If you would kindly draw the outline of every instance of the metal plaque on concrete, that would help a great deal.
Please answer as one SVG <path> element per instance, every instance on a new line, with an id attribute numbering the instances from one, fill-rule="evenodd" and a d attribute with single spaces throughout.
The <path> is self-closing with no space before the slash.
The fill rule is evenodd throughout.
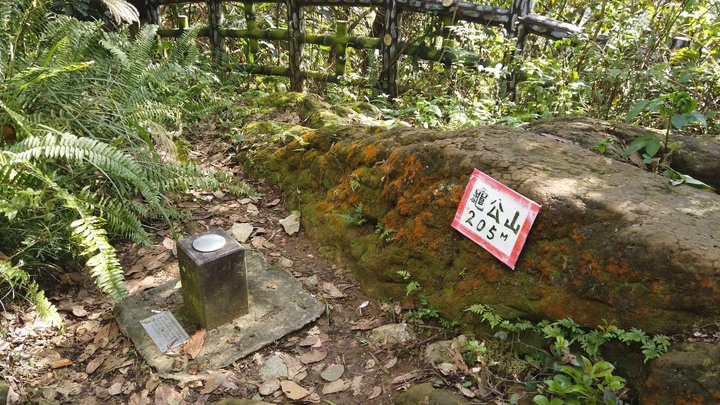
<path id="1" fill-rule="evenodd" d="M 160 351 L 164 353 L 186 342 L 189 338 L 189 336 L 176 319 L 170 312 L 164 311 L 142 320 L 140 322 L 147 333 Z"/>

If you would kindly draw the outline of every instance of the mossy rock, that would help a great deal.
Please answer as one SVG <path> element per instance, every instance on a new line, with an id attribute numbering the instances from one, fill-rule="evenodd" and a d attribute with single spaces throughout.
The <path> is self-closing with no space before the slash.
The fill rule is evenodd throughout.
<path id="1" fill-rule="evenodd" d="M 698 404 L 715 404 L 720 403 L 720 345 L 708 343 L 685 343 L 650 364 L 650 375 L 641 394 L 640 404 L 645 405 Z"/>
<path id="2" fill-rule="evenodd" d="M 720 316 L 720 250 L 712 230 L 720 228 L 720 202 L 717 195 L 685 187 L 670 187 L 663 178 L 548 138 L 497 126 L 452 132 L 411 129 L 382 130 L 378 128 L 354 126 L 310 131 L 287 144 L 264 147 L 245 160 L 246 170 L 288 189 L 291 204 L 300 209 L 307 234 L 355 272 L 364 288 L 379 299 L 405 299 L 405 281 L 396 272 L 407 270 L 446 318 L 473 321 L 464 310 L 474 303 L 490 304 L 506 317 L 524 316 L 533 319 L 571 317 L 584 326 L 594 327 L 606 321 L 628 328 L 637 326 L 650 332 L 676 333 L 696 323 L 710 322 Z M 514 271 L 449 227 L 471 171 L 476 168 L 543 205 Z M 340 217 L 354 211 L 362 203 L 363 224 L 355 227 Z M 304 104 L 321 105 L 306 98 Z"/>

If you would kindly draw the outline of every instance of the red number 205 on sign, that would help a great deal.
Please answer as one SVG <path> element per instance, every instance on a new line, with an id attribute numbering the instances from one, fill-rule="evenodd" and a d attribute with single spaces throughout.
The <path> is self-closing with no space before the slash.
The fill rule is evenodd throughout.
<path id="1" fill-rule="evenodd" d="M 475 169 L 466 188 L 451 226 L 481 246 L 508 266 L 513 269 L 532 225 L 540 209 L 540 205 L 500 183 L 486 174 Z"/>

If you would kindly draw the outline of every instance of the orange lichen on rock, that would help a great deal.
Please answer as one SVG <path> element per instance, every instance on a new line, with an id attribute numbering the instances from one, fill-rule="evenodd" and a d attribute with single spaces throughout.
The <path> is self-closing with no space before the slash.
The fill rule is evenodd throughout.
<path id="1" fill-rule="evenodd" d="M 504 273 L 501 269 L 496 266 L 488 264 L 483 264 L 477 267 L 477 271 L 482 275 L 483 279 L 489 283 L 494 284 L 500 281 L 504 275 Z"/>
<path id="2" fill-rule="evenodd" d="M 369 144 L 362 150 L 361 155 L 361 162 L 365 164 L 370 165 L 376 162 L 379 151 L 378 147 L 374 144 Z"/>

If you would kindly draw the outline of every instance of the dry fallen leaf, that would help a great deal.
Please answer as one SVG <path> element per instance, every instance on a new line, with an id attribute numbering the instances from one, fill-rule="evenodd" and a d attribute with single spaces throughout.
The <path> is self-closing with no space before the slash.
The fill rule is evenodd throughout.
<path id="1" fill-rule="evenodd" d="M 294 356 L 286 353 L 280 352 L 276 352 L 276 355 L 281 358 L 287 367 L 288 373 L 287 378 L 291 380 L 295 379 L 302 380 L 302 378 L 297 377 L 307 368 Z"/>
<path id="2" fill-rule="evenodd" d="M 298 345 L 302 347 L 307 346 L 312 346 L 320 342 L 320 340 L 319 336 L 315 335 L 307 335 L 303 340 L 298 343 Z"/>
<path id="3" fill-rule="evenodd" d="M 154 401 L 155 405 L 167 405 L 173 403 L 179 403 L 182 399 L 182 395 L 170 386 L 166 384 L 161 384 L 156 388 L 154 397 Z"/>
<path id="4" fill-rule="evenodd" d="M 146 405 L 149 392 L 147 389 L 143 389 L 142 391 L 133 393 L 130 397 L 128 404 L 129 405 Z"/>
<path id="5" fill-rule="evenodd" d="M 231 372 L 213 371 L 203 380 L 204 388 L 200 392 L 201 395 L 210 394 L 223 384 L 228 377 Z"/>
<path id="6" fill-rule="evenodd" d="M 346 379 L 340 379 L 335 381 L 328 383 L 323 386 L 322 392 L 324 395 L 329 394 L 335 393 L 347 390 L 351 385 L 351 381 Z"/>
<path id="7" fill-rule="evenodd" d="M 327 356 L 327 352 L 320 351 L 316 350 L 312 350 L 301 355 L 298 359 L 304 364 L 308 364 L 318 362 L 324 360 Z"/>
<path id="8" fill-rule="evenodd" d="M 194 333 L 184 345 L 183 348 L 185 353 L 189 355 L 190 359 L 195 359 L 202 349 L 203 347 L 205 337 L 207 333 L 206 329 L 201 329 Z"/>
<path id="9" fill-rule="evenodd" d="M 105 359 L 104 357 L 97 357 L 92 360 L 86 365 L 86 369 L 85 371 L 87 374 L 91 374 L 102 364 Z"/>
<path id="10" fill-rule="evenodd" d="M 277 378 L 270 378 L 261 384 L 258 388 L 258 392 L 263 396 L 267 396 L 272 394 L 280 388 L 280 380 Z"/>
<path id="11" fill-rule="evenodd" d="M 330 364 L 321 374 L 321 378 L 328 382 L 333 382 L 339 379 L 343 374 L 346 368 L 341 364 Z"/>
<path id="12" fill-rule="evenodd" d="M 463 395 L 469 398 L 473 398 L 477 395 L 475 393 L 467 388 L 462 386 L 461 384 L 457 383 L 455 386 Z"/>
<path id="13" fill-rule="evenodd" d="M 373 399 L 379 396 L 382 392 L 381 387 L 378 386 L 374 386 L 373 389 L 372 393 L 369 395 L 368 399 Z"/>
<path id="14" fill-rule="evenodd" d="M 324 292 L 324 296 L 327 298 L 342 298 L 347 296 L 339 290 L 335 285 L 329 282 L 323 282 L 322 287 Z"/>
<path id="15" fill-rule="evenodd" d="M 288 258 L 282 257 L 279 263 L 280 263 L 281 267 L 286 268 L 290 268 L 293 266 L 294 262 Z"/>
<path id="16" fill-rule="evenodd" d="M 359 395 L 361 390 L 363 375 L 354 376 L 351 385 L 351 387 L 353 392 L 353 396 L 355 396 Z"/>
<path id="17" fill-rule="evenodd" d="M 163 240 L 162 245 L 168 250 L 172 251 L 175 249 L 176 245 L 176 241 L 170 238 L 166 237 Z"/>
<path id="18" fill-rule="evenodd" d="M 389 369 L 396 365 L 397 361 L 398 361 L 397 357 L 394 357 L 388 361 L 384 366 L 385 369 Z"/>
<path id="19" fill-rule="evenodd" d="M 72 307 L 72 314 L 78 317 L 83 317 L 87 316 L 88 312 L 84 309 L 84 307 L 80 305 L 76 305 Z"/>
<path id="20" fill-rule="evenodd" d="M 275 206 L 279 204 L 281 200 L 278 198 L 277 198 L 273 200 L 272 201 L 267 203 L 266 206 L 269 207 Z"/>
<path id="21" fill-rule="evenodd" d="M 73 364 L 71 360 L 66 358 L 63 358 L 50 362 L 50 366 L 52 369 L 56 369 L 65 367 L 69 366 Z"/>
<path id="22" fill-rule="evenodd" d="M 122 393 L 122 387 L 123 383 L 122 382 L 118 382 L 113 384 L 112 384 L 108 390 L 108 393 L 113 396 L 118 395 L 121 393 Z"/>
<path id="23" fill-rule="evenodd" d="M 283 392 L 289 399 L 294 400 L 300 400 L 308 396 L 310 392 L 292 381 L 286 380 L 280 383 Z"/>
<path id="24" fill-rule="evenodd" d="M 362 331 L 366 330 L 370 330 L 380 326 L 380 320 L 373 318 L 369 318 L 371 319 L 365 319 L 358 322 L 351 326 L 351 330 L 358 330 Z"/>
<path id="25" fill-rule="evenodd" d="M 392 381 L 393 384 L 399 384 L 406 383 L 415 379 L 418 377 L 419 373 L 418 371 L 414 371 L 395 377 Z"/>

